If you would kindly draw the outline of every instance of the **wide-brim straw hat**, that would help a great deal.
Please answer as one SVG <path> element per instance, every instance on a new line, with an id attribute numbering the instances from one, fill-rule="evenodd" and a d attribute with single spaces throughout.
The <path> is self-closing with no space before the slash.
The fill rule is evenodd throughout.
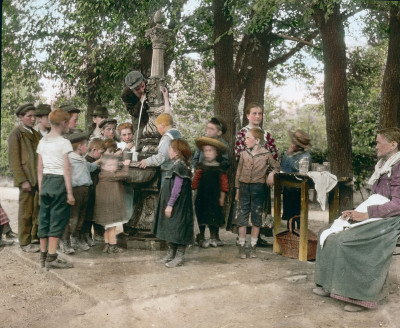
<path id="1" fill-rule="evenodd" d="M 311 146 L 311 140 L 309 135 L 305 132 L 299 129 L 294 132 L 290 131 L 289 130 L 289 135 L 293 143 L 298 146 L 302 148 L 310 148 Z"/>
<path id="2" fill-rule="evenodd" d="M 227 149 L 226 145 L 220 141 L 214 138 L 206 137 L 201 137 L 196 139 L 196 145 L 200 150 L 203 146 L 208 145 L 215 147 L 218 150 L 222 152 L 226 151 Z"/>

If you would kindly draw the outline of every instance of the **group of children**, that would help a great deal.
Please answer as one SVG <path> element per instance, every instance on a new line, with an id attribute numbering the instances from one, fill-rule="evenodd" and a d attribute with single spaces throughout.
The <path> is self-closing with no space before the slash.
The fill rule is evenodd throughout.
<path id="1" fill-rule="evenodd" d="M 23 104 L 15 111 L 21 123 L 9 136 L 10 166 L 13 172 L 16 185 L 20 187 L 20 211 L 28 211 L 25 216 L 19 215 L 20 245 L 24 251 L 38 251 L 35 244 L 36 239 L 40 238 L 40 260 L 43 267 L 52 268 L 69 268 L 73 265 L 57 258 L 56 248 L 59 243 L 61 252 L 72 254 L 77 249 L 86 250 L 93 246 L 97 238 L 105 242 L 104 253 L 118 253 L 123 251 L 116 244 L 116 227 L 128 221 L 132 215 L 133 203 L 133 190 L 131 185 L 121 183 L 127 177 L 130 160 L 121 161 L 122 154 L 134 148 L 134 130 L 131 122 L 118 125 L 120 141 L 116 139 L 117 121 L 109 118 L 106 107 L 98 106 L 93 113 L 93 125 L 89 135 L 75 130 L 70 134 L 70 128 L 74 129 L 78 114 L 77 109 L 71 105 L 51 111 L 40 112 L 43 122 L 49 122 L 51 127 L 38 125 L 39 133 L 34 130 L 36 108 L 31 104 Z M 205 136 L 196 140 L 197 149 L 193 157 L 189 146 L 174 126 L 171 114 L 162 113 L 154 120 L 161 137 L 157 154 L 140 161 L 138 166 L 143 169 L 149 166 L 161 166 L 161 190 L 154 221 L 154 232 L 158 238 L 168 243 L 167 255 L 160 261 L 168 267 L 183 265 L 186 246 L 194 240 L 194 218 L 191 191 L 196 190 L 194 205 L 200 232 L 195 238 L 201 248 L 223 246 L 219 236 L 219 228 L 226 224 L 223 209 L 229 186 L 226 170 L 230 166 L 228 144 L 222 137 L 226 132 L 226 126 L 221 119 L 214 117 L 207 122 Z M 267 188 L 272 186 L 274 178 L 280 167 L 276 159 L 276 149 L 273 139 L 261 129 L 262 109 L 258 104 L 250 104 L 245 111 L 250 124 L 238 132 L 235 142 L 235 154 L 238 161 L 235 184 L 239 212 L 237 224 L 239 228 L 239 258 L 246 258 L 245 241 L 248 222 L 251 213 L 251 224 L 250 257 L 256 257 L 256 245 L 262 223 L 262 216 Z M 35 198 L 40 194 L 39 229 L 35 228 Z M 205 239 L 205 230 L 208 225 L 211 239 Z M 192 180 L 192 166 L 195 174 Z M 29 201 L 31 206 L 24 206 Z M 98 237 L 103 234 L 103 240 Z"/>

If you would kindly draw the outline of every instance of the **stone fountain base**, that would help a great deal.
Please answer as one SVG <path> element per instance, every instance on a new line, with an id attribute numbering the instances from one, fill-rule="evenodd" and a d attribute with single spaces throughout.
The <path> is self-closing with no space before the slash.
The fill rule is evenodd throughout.
<path id="1" fill-rule="evenodd" d="M 158 251 L 167 249 L 166 242 L 158 239 L 153 234 L 144 232 L 138 232 L 134 235 L 129 235 L 125 233 L 121 233 L 117 235 L 117 243 L 119 247 L 127 249 L 136 249 L 145 250 Z"/>

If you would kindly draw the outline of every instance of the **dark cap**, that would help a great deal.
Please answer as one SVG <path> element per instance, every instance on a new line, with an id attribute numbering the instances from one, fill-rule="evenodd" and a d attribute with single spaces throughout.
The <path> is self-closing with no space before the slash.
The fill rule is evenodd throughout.
<path id="1" fill-rule="evenodd" d="M 107 108 L 105 106 L 97 105 L 93 111 L 92 116 L 101 116 L 108 117 L 109 115 Z"/>
<path id="2" fill-rule="evenodd" d="M 142 74 L 138 71 L 132 71 L 128 73 L 125 78 L 125 85 L 131 89 L 133 90 L 134 89 L 140 85 L 144 80 L 144 78 Z"/>
<path id="3" fill-rule="evenodd" d="M 227 130 L 225 122 L 220 118 L 218 117 L 212 117 L 209 122 L 217 126 L 221 130 L 222 134 L 225 134 Z"/>
<path id="4" fill-rule="evenodd" d="M 15 113 L 18 117 L 20 115 L 24 115 L 26 113 L 31 110 L 36 110 L 35 106 L 31 103 L 24 103 L 17 107 L 16 111 L 15 109 Z"/>
<path id="5" fill-rule="evenodd" d="M 78 132 L 68 135 L 68 139 L 72 144 L 80 142 L 84 140 L 88 140 L 88 136 L 86 132 Z"/>
<path id="6" fill-rule="evenodd" d="M 81 111 L 81 110 L 74 106 L 75 105 L 69 104 L 64 104 L 59 107 L 60 108 L 69 113 L 80 113 Z"/>
<path id="7" fill-rule="evenodd" d="M 117 125 L 117 121 L 118 120 L 109 118 L 104 120 L 99 124 L 99 128 L 103 128 L 106 124 L 113 124 Z"/>
<path id="8" fill-rule="evenodd" d="M 36 108 L 36 116 L 41 116 L 48 115 L 51 111 L 51 106 L 47 104 L 39 104 Z"/>

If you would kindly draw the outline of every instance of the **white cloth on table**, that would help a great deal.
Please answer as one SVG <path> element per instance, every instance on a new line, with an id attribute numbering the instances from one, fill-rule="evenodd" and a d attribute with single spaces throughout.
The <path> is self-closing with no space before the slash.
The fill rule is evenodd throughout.
<path id="1" fill-rule="evenodd" d="M 336 186 L 337 182 L 337 177 L 334 175 L 328 172 L 324 171 L 320 172 L 315 171 L 311 171 L 307 173 L 309 177 L 313 180 L 315 185 L 315 189 L 317 193 L 317 201 L 318 201 L 320 205 L 322 210 L 324 211 L 326 207 L 326 198 L 327 193 L 333 189 Z"/>
<path id="2" fill-rule="evenodd" d="M 320 236 L 320 244 L 322 249 L 325 241 L 329 235 L 334 233 L 338 233 L 344 230 L 352 228 L 382 219 L 383 218 L 371 218 L 357 223 L 351 224 L 345 218 L 343 220 L 341 216 L 334 221 L 330 228 L 323 231 Z M 373 194 L 356 208 L 355 211 L 363 213 L 367 213 L 368 206 L 375 205 L 381 205 L 387 203 L 389 199 L 381 195 L 377 194 Z"/>

